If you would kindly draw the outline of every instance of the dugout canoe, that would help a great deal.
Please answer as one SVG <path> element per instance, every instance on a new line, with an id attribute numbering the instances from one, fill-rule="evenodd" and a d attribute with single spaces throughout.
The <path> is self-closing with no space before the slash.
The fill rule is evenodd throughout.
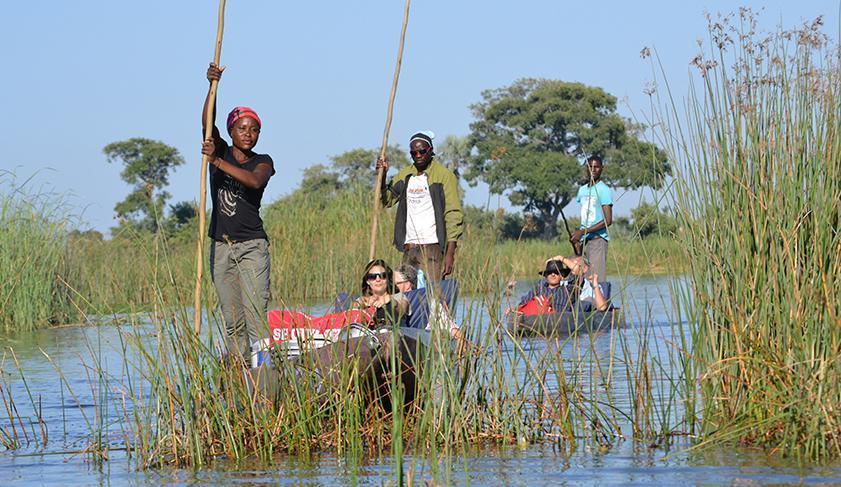
<path id="1" fill-rule="evenodd" d="M 255 384 L 266 397 L 276 397 L 280 392 L 280 382 L 286 380 L 282 371 L 294 370 L 297 379 L 315 379 L 318 395 L 324 400 L 337 391 L 345 391 L 350 380 L 361 386 L 366 397 L 379 401 L 385 411 L 391 411 L 392 399 L 391 395 L 393 371 L 396 371 L 397 379 L 402 385 L 404 406 L 408 406 L 416 399 L 417 381 L 422 368 L 422 358 L 430 340 L 429 332 L 409 328 L 372 330 L 355 324 L 348 327 L 334 341 L 323 343 L 320 347 L 301 349 L 298 355 L 286 358 L 286 366 L 276 362 L 267 362 L 252 370 Z"/>
<path id="2" fill-rule="evenodd" d="M 526 337 L 553 337 L 595 332 L 606 331 L 625 326 L 625 318 L 620 308 L 612 308 L 602 312 L 598 311 L 586 312 L 580 310 L 557 312 L 541 314 L 510 314 L 508 320 L 508 328 L 514 335 Z"/>
<path id="3" fill-rule="evenodd" d="M 366 395 L 381 402 L 384 410 L 390 411 L 392 402 L 391 393 L 393 372 L 395 372 L 404 392 L 404 404 L 408 405 L 414 401 L 417 390 L 417 379 L 421 373 L 427 333 L 412 329 L 401 328 L 397 330 L 391 329 L 373 330 L 351 327 L 348 336 L 309 352 L 304 353 L 296 359 L 296 367 L 314 372 L 322 379 L 324 387 L 331 388 L 345 387 L 346 375 L 350 369 L 358 374 L 359 383 L 363 385 Z"/>

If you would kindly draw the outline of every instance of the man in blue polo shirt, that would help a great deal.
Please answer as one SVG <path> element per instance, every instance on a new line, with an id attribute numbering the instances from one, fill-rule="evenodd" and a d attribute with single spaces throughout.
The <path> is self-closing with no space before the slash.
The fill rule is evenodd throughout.
<path id="1" fill-rule="evenodd" d="M 580 253 L 583 245 L 583 255 L 591 262 L 588 275 L 596 274 L 603 279 L 606 274 L 606 266 L 609 236 L 607 228 L 612 222 L 612 209 L 613 203 L 611 189 L 600 180 L 602 172 L 603 164 L 601 157 L 594 155 L 588 158 L 586 166 L 588 182 L 579 189 L 576 199 L 581 208 L 580 218 L 581 222 L 580 228 L 573 233 L 570 239 L 576 249 L 576 253 Z"/>

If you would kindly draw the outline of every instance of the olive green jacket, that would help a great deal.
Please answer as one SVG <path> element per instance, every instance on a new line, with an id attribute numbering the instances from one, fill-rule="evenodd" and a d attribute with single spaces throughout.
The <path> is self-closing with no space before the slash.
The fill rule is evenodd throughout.
<path id="1" fill-rule="evenodd" d="M 459 240 L 463 231 L 463 213 L 458 191 L 458 184 L 455 174 L 433 159 L 426 170 L 435 217 L 438 242 L 444 252 L 446 248 L 446 242 Z M 384 206 L 389 207 L 398 204 L 394 230 L 394 245 L 402 252 L 405 244 L 407 213 L 406 194 L 409 177 L 418 175 L 417 168 L 412 164 L 401 169 L 387 184 L 381 194 L 381 199 Z"/>

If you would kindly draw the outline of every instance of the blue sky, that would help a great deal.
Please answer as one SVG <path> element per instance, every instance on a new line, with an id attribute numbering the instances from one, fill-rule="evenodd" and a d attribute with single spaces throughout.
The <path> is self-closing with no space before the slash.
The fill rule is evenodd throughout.
<path id="1" fill-rule="evenodd" d="M 5 115 L 0 121 L 4 150 L 0 160 L 0 170 L 13 171 L 20 181 L 34 174 L 33 186 L 50 188 L 65 194 L 90 227 L 104 231 L 115 224 L 112 208 L 130 189 L 119 177 L 120 166 L 107 163 L 101 150 L 108 143 L 134 137 L 155 138 L 177 148 L 188 162 L 170 176 L 172 202 L 197 199 L 199 182 L 200 110 L 207 88 L 204 72 L 213 55 L 217 2 L 147 0 L 143 2 L 31 0 L 4 5 L 4 25 L 0 33 L 4 66 L 0 84 Z M 545 77 L 600 86 L 620 99 L 622 114 L 645 110 L 648 101 L 642 90 L 651 78 L 651 65 L 638 54 L 644 46 L 657 48 L 675 92 L 685 93 L 691 60 L 705 31 L 704 12 L 729 12 L 741 5 L 764 9 L 761 22 L 766 29 L 780 23 L 788 27 L 824 14 L 827 33 L 838 39 L 839 0 L 610 2 L 415 0 L 412 7 L 391 138 L 405 147 L 409 134 L 429 128 L 439 136 L 467 134 L 472 117 L 468 106 L 480 100 L 481 90 L 502 87 L 521 77 Z M 259 150 L 273 156 L 279 173 L 270 181 L 264 203 L 296 189 L 304 168 L 355 147 L 376 148 L 381 141 L 404 3 L 400 0 L 357 2 L 285 2 L 262 0 L 228 0 L 222 62 L 227 68 L 219 91 L 220 114 L 237 104 L 255 107 L 264 123 Z M 637 193 L 620 193 L 616 211 L 625 215 L 640 199 Z M 467 204 L 486 204 L 488 194 L 481 187 L 468 191 Z"/>

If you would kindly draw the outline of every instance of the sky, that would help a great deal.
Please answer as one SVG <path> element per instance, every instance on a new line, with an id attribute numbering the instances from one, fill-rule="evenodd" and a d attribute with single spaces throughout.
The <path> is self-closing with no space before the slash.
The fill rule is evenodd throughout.
<path id="1" fill-rule="evenodd" d="M 218 4 L 215 0 L 126 2 L 109 0 L 64 1 L 29 0 L 5 4 L 0 39 L 3 66 L 0 85 L 5 116 L 0 118 L 3 151 L 0 157 L 0 184 L 10 184 L 9 172 L 18 184 L 26 180 L 30 190 L 57 192 L 82 220 L 79 226 L 105 232 L 115 224 L 113 206 L 131 191 L 119 177 L 121 165 L 108 163 L 101 149 L 109 143 L 135 137 L 157 139 L 178 149 L 187 162 L 170 175 L 171 202 L 199 199 L 201 108 L 207 91 L 206 68 L 213 55 Z M 705 13 L 730 12 L 743 5 L 762 10 L 760 25 L 768 30 L 779 24 L 790 27 L 823 14 L 827 33 L 837 41 L 839 29 L 839 0 L 697 1 L 582 2 L 541 0 L 498 1 L 416 0 L 412 5 L 390 140 L 405 148 L 412 132 L 433 129 L 440 143 L 447 134 L 467 135 L 473 118 L 469 106 L 480 101 L 482 90 L 504 87 L 523 77 L 542 77 L 599 86 L 620 99 L 619 112 L 628 117 L 645 112 L 649 102 L 643 91 L 652 78 L 652 63 L 640 57 L 642 47 L 656 48 L 674 93 L 685 94 L 690 74 L 689 64 L 706 32 Z M 227 67 L 218 90 L 219 124 L 227 111 L 238 104 L 255 108 L 264 123 L 257 151 L 272 155 L 277 171 L 264 194 L 264 205 L 296 189 L 305 168 L 351 149 L 380 147 L 403 13 L 403 1 L 328 2 L 314 1 L 228 0 L 221 63 Z M 491 197 L 481 185 L 467 191 L 466 204 L 508 207 L 504 198 Z M 617 192 L 616 214 L 625 215 L 641 200 L 640 192 Z"/>

